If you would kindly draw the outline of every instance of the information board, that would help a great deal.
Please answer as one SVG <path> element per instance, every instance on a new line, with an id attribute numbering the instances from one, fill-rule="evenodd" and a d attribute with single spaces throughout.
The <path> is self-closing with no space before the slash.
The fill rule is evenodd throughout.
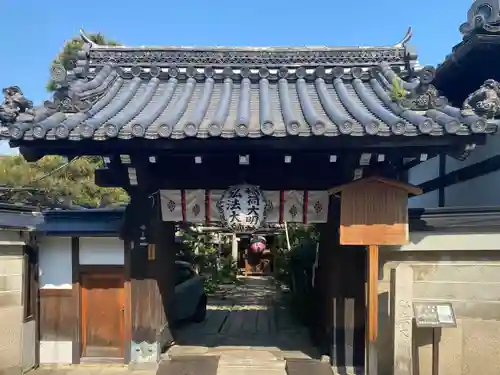
<path id="1" fill-rule="evenodd" d="M 431 328 L 452 328 L 456 327 L 456 319 L 452 304 L 448 302 L 415 302 L 413 305 L 416 326 L 422 328 L 428 327 Z"/>

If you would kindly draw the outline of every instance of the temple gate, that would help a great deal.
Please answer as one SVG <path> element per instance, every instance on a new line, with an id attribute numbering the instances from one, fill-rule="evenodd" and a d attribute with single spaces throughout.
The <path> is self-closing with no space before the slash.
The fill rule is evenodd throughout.
<path id="1" fill-rule="evenodd" d="M 407 169 L 438 154 L 460 155 L 480 143 L 497 128 L 473 109 L 452 107 L 433 87 L 434 68 L 418 66 L 414 50 L 407 45 L 410 34 L 394 46 L 380 47 L 243 48 L 117 47 L 96 45 L 82 33 L 85 43 L 72 72 L 54 65 L 51 78 L 60 85 L 52 100 L 34 108 L 17 86 L 4 89 L 5 101 L 0 111 L 4 134 L 29 162 L 54 153 L 72 158 L 87 155 L 102 155 L 106 166 L 95 173 L 98 186 L 125 188 L 130 197 L 123 232 L 126 248 L 125 362 L 156 362 L 162 349 L 173 339 L 168 322 L 173 296 L 174 221 L 207 222 L 222 220 L 217 204 L 226 188 L 242 184 L 258 186 L 266 200 L 268 222 L 291 222 L 320 225 L 321 237 L 316 285 L 318 299 L 316 337 L 337 367 L 365 367 L 365 342 L 376 342 L 376 292 L 377 246 L 386 243 L 383 238 L 371 239 L 363 235 L 362 225 L 384 225 L 396 243 L 407 241 L 406 202 L 407 192 L 419 192 L 404 183 Z M 387 222 L 382 222 L 380 209 L 367 216 L 355 210 L 346 222 L 347 201 L 328 190 L 362 179 L 373 182 L 357 185 L 357 194 L 364 194 L 367 201 L 356 209 L 368 211 L 377 198 L 398 203 Z M 78 329 L 74 332 L 74 363 L 80 362 L 81 336 Z M 369 288 L 368 309 L 365 299 L 365 281 Z M 397 223 L 397 233 L 390 228 Z"/>

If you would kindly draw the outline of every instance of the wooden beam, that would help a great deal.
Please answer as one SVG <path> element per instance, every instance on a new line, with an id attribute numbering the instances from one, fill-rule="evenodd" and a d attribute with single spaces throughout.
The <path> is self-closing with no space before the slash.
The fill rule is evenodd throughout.
<path id="1" fill-rule="evenodd" d="M 195 155 L 169 156 L 158 156 L 155 163 L 144 162 L 144 157 L 131 156 L 132 162 L 128 165 L 116 165 L 97 170 L 95 180 L 97 185 L 105 187 L 130 187 L 127 167 L 135 168 L 138 182 L 142 188 L 181 189 L 225 189 L 231 185 L 243 183 L 255 184 L 266 190 L 325 190 L 333 186 L 348 182 L 353 179 L 355 169 L 359 167 L 359 154 L 344 155 L 336 162 L 331 162 L 328 153 L 301 154 L 293 155 L 290 163 L 285 162 L 284 154 L 269 153 L 249 154 L 249 165 L 239 164 L 239 155 L 232 153 L 202 156 L 202 163 L 195 163 Z M 383 162 L 375 162 L 371 165 L 363 167 L 363 176 L 378 175 L 395 178 L 399 172 L 394 159 L 401 157 L 389 154 Z"/>
<path id="2" fill-rule="evenodd" d="M 439 169 L 438 173 L 440 178 L 444 177 L 446 174 L 446 155 L 442 154 L 440 155 L 439 156 Z M 446 188 L 444 186 L 440 186 L 438 190 L 438 207 L 444 207 L 445 205 L 445 192 Z"/>
<path id="3" fill-rule="evenodd" d="M 82 351 L 81 336 L 82 338 L 81 327 L 81 319 L 80 276 L 79 251 L 80 245 L 78 237 L 71 237 L 71 253 L 72 275 L 72 302 L 74 307 L 75 321 L 72 350 L 72 364 L 79 364 Z"/>
<path id="4" fill-rule="evenodd" d="M 124 363 L 128 363 L 131 361 L 132 339 L 132 306 L 131 299 L 132 301 L 131 284 L 131 243 L 130 239 L 126 236 L 120 236 L 120 238 L 124 240 L 124 279 L 125 305 L 124 316 L 125 320 L 124 329 L 124 333 L 123 337 L 124 341 Z"/>
<path id="5" fill-rule="evenodd" d="M 69 140 L 50 140 L 10 141 L 11 147 L 20 147 L 23 155 L 29 150 L 37 155 L 98 155 L 121 154 L 140 152 L 148 152 L 153 153 L 161 151 L 172 153 L 184 153 L 195 152 L 199 153 L 228 152 L 245 152 L 269 150 L 293 151 L 321 151 L 330 152 L 334 150 L 374 152 L 382 152 L 392 150 L 403 150 L 410 156 L 425 153 L 431 154 L 441 152 L 445 149 L 454 148 L 458 150 L 468 143 L 484 144 L 487 136 L 481 133 L 467 136 L 446 135 L 440 136 L 417 136 L 413 137 L 399 136 L 388 137 L 374 136 L 355 137 L 351 136 L 323 137 L 314 136 L 308 137 L 278 137 L 246 138 L 218 138 L 202 139 L 192 138 L 179 140 L 175 139 L 160 139 L 150 140 L 141 138 L 125 139 L 111 139 L 104 141 L 95 141 L 91 139 L 81 140 L 77 142 Z"/>
<path id="6" fill-rule="evenodd" d="M 438 189 L 447 187 L 452 185 L 470 180 L 500 170 L 500 155 L 496 155 L 477 163 L 469 165 L 460 169 L 455 170 L 442 176 L 425 182 L 419 185 L 424 194 Z"/>

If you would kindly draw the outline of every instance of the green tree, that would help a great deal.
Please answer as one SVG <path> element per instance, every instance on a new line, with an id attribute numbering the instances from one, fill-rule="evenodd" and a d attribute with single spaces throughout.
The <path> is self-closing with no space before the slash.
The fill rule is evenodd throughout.
<path id="1" fill-rule="evenodd" d="M 102 166 L 101 160 L 97 158 L 81 157 L 68 164 L 65 158 L 58 156 L 46 156 L 35 163 L 29 163 L 21 156 L 2 156 L 0 160 L 0 186 L 15 188 L 11 190 L 7 189 L 0 190 L 0 200 L 42 206 L 64 205 L 70 203 L 81 206 L 88 207 L 110 206 L 128 203 L 128 195 L 123 189 L 105 188 L 98 187 L 94 182 L 95 169 Z"/>
<path id="2" fill-rule="evenodd" d="M 56 57 L 53 62 L 53 64 L 55 63 L 63 65 L 66 70 L 71 70 L 75 67 L 75 63 L 77 59 L 77 53 L 82 49 L 84 42 L 79 35 L 68 41 L 66 41 L 62 50 Z M 116 46 L 120 44 L 115 41 L 106 39 L 101 33 L 88 34 L 89 39 L 95 43 L 101 45 L 107 45 Z M 49 79 L 48 84 L 47 82 L 46 87 L 47 91 L 51 92 L 55 91 L 57 87 L 56 83 Z"/>

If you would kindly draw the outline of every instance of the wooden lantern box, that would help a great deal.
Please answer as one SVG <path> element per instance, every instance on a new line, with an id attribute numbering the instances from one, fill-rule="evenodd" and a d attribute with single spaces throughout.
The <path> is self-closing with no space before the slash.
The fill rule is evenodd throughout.
<path id="1" fill-rule="evenodd" d="M 371 177 L 362 179 L 331 189 L 330 194 L 341 193 L 340 236 L 340 243 L 344 245 L 400 245 L 409 243 L 408 212 L 408 195 L 417 195 L 422 193 L 420 188 L 404 183 L 379 177 Z"/>

